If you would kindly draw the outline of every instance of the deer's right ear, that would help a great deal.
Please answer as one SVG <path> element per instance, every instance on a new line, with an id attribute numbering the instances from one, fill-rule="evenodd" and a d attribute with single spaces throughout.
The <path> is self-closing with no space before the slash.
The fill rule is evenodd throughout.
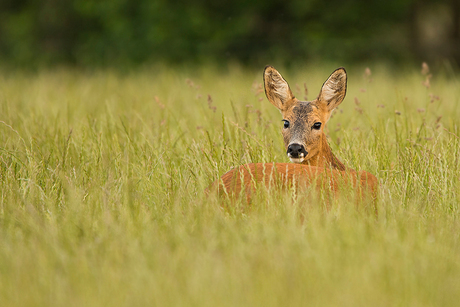
<path id="1" fill-rule="evenodd" d="M 322 87 L 321 91 L 318 97 L 321 102 L 326 105 L 329 112 L 332 112 L 343 100 L 346 94 L 347 86 L 347 76 L 346 72 L 344 68 L 337 68 L 324 83 Z"/>
<path id="2" fill-rule="evenodd" d="M 269 101 L 276 107 L 281 111 L 285 110 L 295 97 L 294 96 L 287 82 L 276 69 L 271 66 L 266 66 L 264 72 L 264 83 L 265 93 Z"/>

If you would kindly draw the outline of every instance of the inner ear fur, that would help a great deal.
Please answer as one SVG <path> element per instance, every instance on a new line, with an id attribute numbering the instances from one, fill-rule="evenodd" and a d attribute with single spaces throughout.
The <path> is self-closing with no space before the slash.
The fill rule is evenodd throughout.
<path id="1" fill-rule="evenodd" d="M 266 66 L 264 72 L 264 83 L 265 93 L 268 100 L 276 107 L 281 111 L 286 110 L 293 101 L 294 97 L 295 98 L 287 82 L 276 69 L 271 66 Z"/>
<path id="2" fill-rule="evenodd" d="M 335 70 L 324 83 L 321 89 L 320 93 L 318 97 L 319 101 L 326 104 L 328 111 L 334 110 L 343 100 L 346 94 L 347 86 L 347 77 L 346 70 L 342 67 Z"/>

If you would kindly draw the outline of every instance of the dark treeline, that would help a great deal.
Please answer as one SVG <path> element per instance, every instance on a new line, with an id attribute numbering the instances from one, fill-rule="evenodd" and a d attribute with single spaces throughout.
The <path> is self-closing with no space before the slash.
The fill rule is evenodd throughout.
<path id="1" fill-rule="evenodd" d="M 101 65 L 139 64 L 150 62 L 228 61 L 235 60 L 248 64 L 252 63 L 259 64 L 270 58 L 282 58 L 288 60 L 334 60 L 363 61 L 381 59 L 394 62 L 445 59 L 460 63 L 460 0 L 344 0 L 252 0 L 197 0 L 193 1 L 173 0 L 1 0 L 0 5 L 0 61 L 14 65 L 54 64 Z"/>

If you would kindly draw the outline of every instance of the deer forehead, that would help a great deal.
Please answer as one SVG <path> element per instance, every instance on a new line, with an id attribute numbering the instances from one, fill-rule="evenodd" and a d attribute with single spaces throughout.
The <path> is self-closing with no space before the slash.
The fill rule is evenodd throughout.
<path id="1" fill-rule="evenodd" d="M 305 102 L 299 101 L 283 113 L 284 118 L 294 122 L 308 122 L 314 120 L 322 120 L 326 111 L 314 102 Z"/>

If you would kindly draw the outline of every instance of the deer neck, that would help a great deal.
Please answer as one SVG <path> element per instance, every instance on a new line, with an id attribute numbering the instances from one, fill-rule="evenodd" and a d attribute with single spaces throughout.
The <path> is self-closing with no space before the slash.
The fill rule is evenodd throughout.
<path id="1" fill-rule="evenodd" d="M 303 162 L 303 164 L 307 164 L 312 166 L 323 167 L 331 167 L 331 168 L 343 171 L 347 170 L 347 167 L 333 154 L 331 149 L 327 141 L 326 135 L 323 133 L 320 139 L 320 147 L 318 153 L 312 157 L 308 160 Z"/>

